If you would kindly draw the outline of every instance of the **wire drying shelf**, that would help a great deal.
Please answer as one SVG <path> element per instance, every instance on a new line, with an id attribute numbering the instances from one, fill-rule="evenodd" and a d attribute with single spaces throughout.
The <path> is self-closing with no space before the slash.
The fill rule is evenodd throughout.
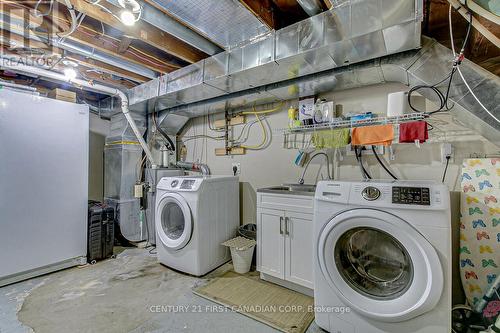
<path id="1" fill-rule="evenodd" d="M 413 121 L 417 121 L 422 120 L 428 117 L 425 113 L 411 113 L 406 115 L 387 117 L 379 117 L 367 119 L 357 120 L 344 120 L 336 121 L 329 123 L 325 123 L 310 125 L 306 125 L 289 128 L 285 128 L 277 129 L 278 132 L 289 133 L 297 133 L 306 132 L 329 129 L 346 128 L 350 128 L 368 126 L 373 125 L 396 124 Z"/>

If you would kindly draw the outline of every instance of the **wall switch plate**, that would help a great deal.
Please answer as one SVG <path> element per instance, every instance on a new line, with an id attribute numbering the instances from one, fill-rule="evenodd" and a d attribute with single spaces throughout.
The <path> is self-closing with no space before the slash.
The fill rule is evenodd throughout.
<path id="1" fill-rule="evenodd" d="M 442 164 L 446 164 L 447 159 L 448 155 L 451 163 L 453 160 L 453 146 L 449 143 L 443 143 L 441 146 L 441 160 Z"/>
<path id="2" fill-rule="evenodd" d="M 137 198 L 142 198 L 143 196 L 143 188 L 144 190 L 143 184 L 137 184 L 135 185 L 134 186 L 134 197 Z"/>
<path id="3" fill-rule="evenodd" d="M 232 171 L 234 176 L 239 176 L 241 173 L 241 165 L 242 164 L 234 162 L 236 163 L 232 163 Z"/>

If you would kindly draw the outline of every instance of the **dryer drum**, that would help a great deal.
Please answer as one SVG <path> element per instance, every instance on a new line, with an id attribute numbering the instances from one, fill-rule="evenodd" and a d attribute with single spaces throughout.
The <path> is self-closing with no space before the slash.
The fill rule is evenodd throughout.
<path id="1" fill-rule="evenodd" d="M 403 294 L 411 285 L 413 277 L 413 265 L 410 256 L 402 244 L 386 232 L 373 228 L 362 227 L 349 230 L 341 236 L 335 246 L 334 253 L 338 270 L 343 278 L 352 288 L 368 297 L 383 299 L 394 299 Z"/>

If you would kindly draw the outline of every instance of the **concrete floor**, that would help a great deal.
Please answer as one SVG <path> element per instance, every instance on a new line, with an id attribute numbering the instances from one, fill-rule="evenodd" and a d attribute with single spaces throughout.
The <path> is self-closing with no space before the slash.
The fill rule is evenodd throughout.
<path id="1" fill-rule="evenodd" d="M 230 312 L 193 312 L 192 309 L 208 309 L 213 303 L 193 294 L 191 289 L 232 268 L 229 263 L 202 278 L 198 278 L 178 273 L 159 264 L 155 256 L 143 249 L 127 249 L 114 259 L 107 260 L 94 265 L 69 269 L 0 288 L 0 333 L 48 332 L 52 333 L 65 332 L 247 332 L 278 332 L 266 325 L 238 313 Z M 155 305 L 172 306 L 167 312 L 155 312 Z M 308 329 L 308 333 L 323 332 L 314 322 Z M 190 311 L 174 313 L 186 308 Z"/>

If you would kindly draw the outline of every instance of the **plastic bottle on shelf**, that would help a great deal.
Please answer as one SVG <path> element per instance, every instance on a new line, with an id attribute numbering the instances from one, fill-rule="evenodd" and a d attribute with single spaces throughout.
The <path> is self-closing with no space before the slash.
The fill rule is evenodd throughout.
<path id="1" fill-rule="evenodd" d="M 314 106 L 313 116 L 313 120 L 315 124 L 323 123 L 324 121 L 323 106 L 326 102 L 326 99 L 317 99 L 317 100 Z"/>
<path id="2" fill-rule="evenodd" d="M 288 110 L 288 124 L 289 128 L 291 128 L 296 127 L 297 123 L 297 109 L 292 107 L 291 106 Z"/>

